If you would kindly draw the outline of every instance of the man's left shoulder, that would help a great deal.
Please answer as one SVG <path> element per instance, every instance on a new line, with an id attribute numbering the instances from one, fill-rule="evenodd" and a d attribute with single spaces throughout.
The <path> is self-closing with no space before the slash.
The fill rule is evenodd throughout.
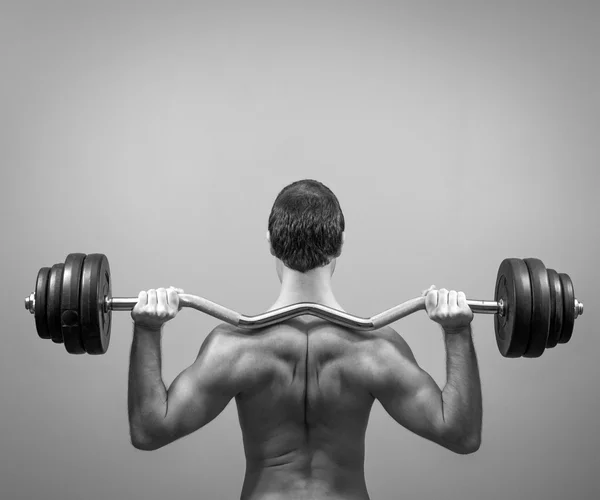
<path id="1" fill-rule="evenodd" d="M 220 353 L 225 358 L 232 360 L 239 357 L 244 351 L 248 350 L 250 345 L 248 332 L 227 323 L 223 323 L 216 326 L 209 334 L 205 341 L 206 346 L 212 353 Z"/>
<path id="2" fill-rule="evenodd" d="M 237 395 L 254 386 L 266 367 L 266 363 L 256 362 L 260 359 L 265 359 L 257 344 L 252 339 L 247 330 L 243 330 L 232 325 L 224 323 L 214 328 L 207 339 L 208 349 L 215 370 L 224 373 L 223 376 L 234 389 Z"/>
<path id="3" fill-rule="evenodd" d="M 239 341 L 250 337 L 249 332 L 239 327 L 226 323 L 221 323 L 214 328 L 209 335 L 210 338 L 222 342 L 228 342 Z"/>

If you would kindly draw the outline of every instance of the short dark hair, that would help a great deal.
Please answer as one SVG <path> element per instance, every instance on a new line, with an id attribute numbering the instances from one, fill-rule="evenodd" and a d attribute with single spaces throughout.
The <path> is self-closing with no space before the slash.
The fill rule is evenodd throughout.
<path id="1" fill-rule="evenodd" d="M 345 229 L 345 220 L 338 199 L 331 190 L 318 181 L 308 179 L 295 182 L 283 188 L 276 198 L 269 217 L 268 224 L 273 252 L 287 267 L 303 273 L 327 264 L 341 253 L 342 241 L 342 234 Z"/>

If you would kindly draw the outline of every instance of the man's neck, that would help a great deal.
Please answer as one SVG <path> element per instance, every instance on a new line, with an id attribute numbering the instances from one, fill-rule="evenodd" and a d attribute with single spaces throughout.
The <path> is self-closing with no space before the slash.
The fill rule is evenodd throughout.
<path id="1" fill-rule="evenodd" d="M 333 293 L 331 279 L 332 271 L 331 267 L 333 264 L 322 267 L 303 273 L 298 272 L 284 266 L 280 268 L 281 278 L 281 287 L 279 297 L 270 310 L 301 302 L 313 302 L 328 306 L 337 309 L 342 309 L 340 305 L 337 301 Z"/>

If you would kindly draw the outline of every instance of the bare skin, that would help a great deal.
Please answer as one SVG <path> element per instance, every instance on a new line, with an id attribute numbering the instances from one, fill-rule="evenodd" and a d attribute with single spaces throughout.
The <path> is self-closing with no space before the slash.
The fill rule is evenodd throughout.
<path id="1" fill-rule="evenodd" d="M 377 398 L 392 418 L 408 429 L 457 453 L 471 453 L 479 447 L 481 428 L 481 394 L 476 360 L 469 325 L 473 315 L 455 292 L 430 289 L 427 295 L 428 313 L 433 320 L 445 325 L 448 331 L 445 335 L 448 361 L 448 382 L 443 390 L 417 364 L 406 342 L 390 327 L 372 333 L 351 331 L 312 317 L 304 316 L 251 334 L 227 325 L 220 325 L 206 339 L 194 364 L 182 372 L 167 390 L 160 375 L 160 338 L 162 325 L 178 313 L 177 290 L 161 290 L 140 293 L 140 301 L 131 314 L 136 322 L 131 357 L 129 388 L 129 409 L 132 443 L 139 449 L 157 449 L 208 424 L 235 398 L 244 441 L 246 470 L 241 500 L 298 499 L 369 500 L 364 475 L 365 434 L 372 405 Z M 335 261 L 326 266 L 301 275 L 277 262 L 277 269 L 282 285 L 280 296 L 272 308 L 303 301 L 317 302 L 342 310 L 330 287 Z"/>

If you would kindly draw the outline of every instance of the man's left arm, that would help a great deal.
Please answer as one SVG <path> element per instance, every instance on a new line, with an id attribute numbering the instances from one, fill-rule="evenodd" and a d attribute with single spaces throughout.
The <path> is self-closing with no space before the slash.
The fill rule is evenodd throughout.
<path id="1" fill-rule="evenodd" d="M 160 290 L 140 293 L 139 303 L 131 314 L 135 322 L 130 361 L 128 403 L 131 440 L 134 447 L 144 450 L 155 450 L 206 425 L 222 412 L 229 402 L 241 389 L 236 373 L 238 351 L 223 327 L 218 327 L 210 333 L 203 343 L 196 361 L 178 376 L 167 390 L 161 376 L 161 335 L 162 325 L 177 314 L 178 303 L 176 290 Z"/>

